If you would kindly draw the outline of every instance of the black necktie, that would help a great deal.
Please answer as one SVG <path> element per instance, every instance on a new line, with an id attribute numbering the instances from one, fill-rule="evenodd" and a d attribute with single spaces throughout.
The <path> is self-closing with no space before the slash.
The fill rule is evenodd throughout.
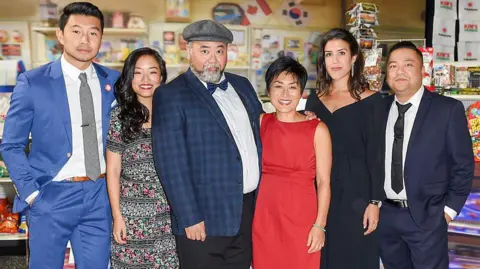
<path id="1" fill-rule="evenodd" d="M 219 88 L 225 91 L 228 87 L 228 82 L 226 79 L 217 84 L 213 83 L 207 83 L 207 88 L 210 93 L 213 94 L 217 88 Z"/>
<path id="2" fill-rule="evenodd" d="M 394 128 L 394 138 L 392 154 L 391 170 L 391 174 L 392 188 L 398 195 L 403 189 L 403 162 L 402 158 L 403 152 L 404 123 L 405 113 L 413 105 L 409 103 L 402 106 L 400 103 L 396 102 L 398 109 L 398 117 L 395 123 Z"/>

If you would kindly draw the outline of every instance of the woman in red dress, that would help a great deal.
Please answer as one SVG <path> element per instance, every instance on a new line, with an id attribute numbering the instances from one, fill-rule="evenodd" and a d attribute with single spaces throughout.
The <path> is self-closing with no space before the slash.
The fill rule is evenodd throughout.
<path id="1" fill-rule="evenodd" d="M 325 240 L 325 227 L 330 199 L 330 174 L 332 158 L 330 134 L 325 124 L 316 120 L 309 120 L 295 110 L 307 82 L 307 72 L 301 64 L 289 57 L 280 57 L 269 66 L 266 75 L 267 87 L 271 102 L 276 109 L 275 113 L 261 115 L 261 138 L 263 147 L 262 160 L 262 174 L 256 206 L 253 227 L 253 269 L 318 269 L 320 265 L 320 252 Z"/>

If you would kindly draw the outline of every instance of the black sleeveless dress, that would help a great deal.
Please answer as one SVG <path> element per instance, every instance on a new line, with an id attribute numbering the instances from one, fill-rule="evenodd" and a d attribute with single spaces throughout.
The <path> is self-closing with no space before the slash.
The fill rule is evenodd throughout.
<path id="1" fill-rule="evenodd" d="M 331 203 L 327 220 L 326 245 L 322 251 L 321 269 L 378 269 L 380 264 L 378 235 L 376 231 L 369 235 L 365 236 L 363 226 L 363 216 L 369 200 L 384 200 L 383 179 L 375 174 L 383 163 L 378 157 L 380 146 L 378 142 L 379 130 L 370 123 L 373 106 L 381 103 L 382 97 L 380 93 L 376 93 L 352 104 L 341 108 L 331 113 L 314 92 L 308 98 L 305 110 L 314 112 L 329 128 L 332 140 L 332 148 L 333 156 L 331 180 Z"/>

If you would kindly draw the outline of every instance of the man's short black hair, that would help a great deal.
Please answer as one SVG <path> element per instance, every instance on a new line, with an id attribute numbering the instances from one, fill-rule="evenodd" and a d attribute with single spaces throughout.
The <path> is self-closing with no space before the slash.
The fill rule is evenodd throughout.
<path id="1" fill-rule="evenodd" d="M 416 52 L 416 53 L 420 60 L 420 62 L 423 66 L 423 57 L 422 52 L 418 49 L 416 45 L 409 41 L 402 41 L 395 44 L 390 48 L 387 58 L 387 65 L 388 63 L 391 55 L 395 50 L 402 49 L 410 49 Z"/>
<path id="2" fill-rule="evenodd" d="M 103 33 L 104 27 L 104 17 L 102 13 L 98 7 L 89 2 L 73 2 L 64 7 L 62 15 L 60 17 L 59 24 L 59 28 L 63 31 L 69 19 L 70 15 L 80 15 L 91 16 L 95 17 L 99 19 L 101 24 L 101 30 Z"/>

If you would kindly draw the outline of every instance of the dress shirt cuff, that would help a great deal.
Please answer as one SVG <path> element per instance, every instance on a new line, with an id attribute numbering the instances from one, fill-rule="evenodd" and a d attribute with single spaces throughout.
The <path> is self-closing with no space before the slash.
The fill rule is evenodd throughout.
<path id="1" fill-rule="evenodd" d="M 25 201 L 30 205 L 31 205 L 31 204 L 38 195 L 39 193 L 38 189 L 37 191 L 34 192 L 27 197 Z"/>
<path id="2" fill-rule="evenodd" d="M 449 207 L 447 206 L 445 206 L 444 211 L 447 215 L 449 215 L 452 220 L 457 216 L 457 212 Z"/>

